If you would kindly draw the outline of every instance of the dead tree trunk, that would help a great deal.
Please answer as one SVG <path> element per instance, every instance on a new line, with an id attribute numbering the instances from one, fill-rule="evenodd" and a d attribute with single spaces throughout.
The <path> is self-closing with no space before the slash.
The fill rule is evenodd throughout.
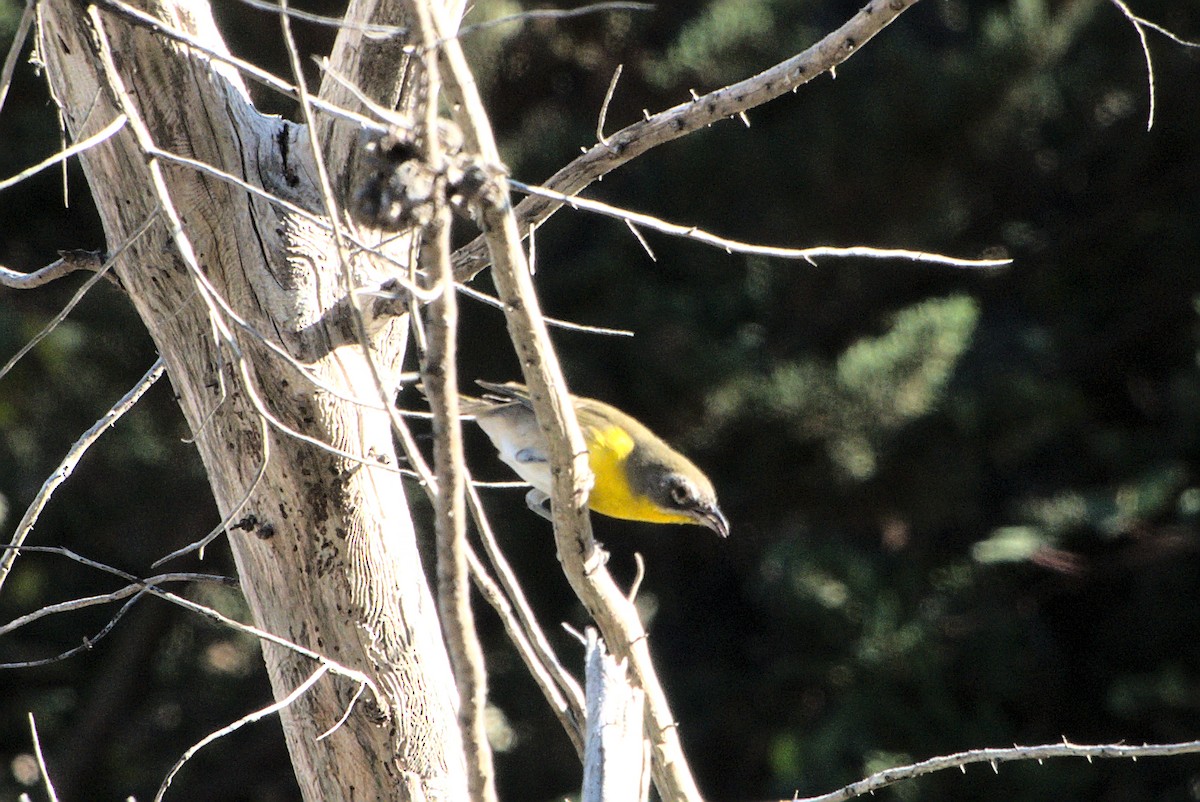
<path id="1" fill-rule="evenodd" d="M 39 7 L 39 51 L 72 140 L 82 140 L 124 114 L 129 119 L 119 132 L 81 158 L 113 252 L 151 216 L 156 221 L 124 250 L 114 270 L 159 347 L 222 513 L 230 518 L 229 537 L 243 589 L 259 627 L 365 676 L 366 685 L 351 672 L 330 672 L 281 712 L 288 744 L 305 799 L 458 800 L 466 798 L 462 743 L 455 716 L 456 692 L 431 596 L 422 571 L 380 387 L 393 389 L 407 343 L 402 316 L 369 323 L 365 346 L 346 323 L 347 287 L 380 283 L 367 259 L 339 260 L 321 201 L 314 154 L 305 128 L 255 111 L 237 70 L 220 58 L 227 53 L 205 3 L 194 0 L 142 0 L 145 18 L 115 5 L 43 0 Z M 330 68 L 384 103 L 406 102 L 404 41 L 370 39 L 350 25 L 341 30 Z M 269 641 L 262 648 L 276 697 L 282 699 L 322 666 L 318 659 Z M 344 187 L 355 125 L 322 116 L 323 154 L 335 187 Z M 397 3 L 353 2 L 357 18 L 404 25 Z M 347 104 L 345 91 L 329 89 L 326 97 Z M 270 200 L 258 189 L 288 201 L 295 207 Z"/>

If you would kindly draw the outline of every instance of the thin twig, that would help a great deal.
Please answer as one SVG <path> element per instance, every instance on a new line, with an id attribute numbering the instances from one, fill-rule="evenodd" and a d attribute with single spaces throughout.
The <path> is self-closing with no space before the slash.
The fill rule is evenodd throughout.
<path id="1" fill-rule="evenodd" d="M 1147 131 L 1152 130 L 1155 118 L 1156 100 L 1156 87 L 1153 62 L 1145 29 L 1153 30 L 1165 36 L 1178 44 L 1188 47 L 1200 47 L 1200 42 L 1195 42 L 1184 39 L 1162 26 L 1135 14 L 1123 0 L 1110 0 L 1129 21 L 1134 28 L 1139 40 L 1146 64 L 1149 104 L 1147 123 Z"/>
<path id="2" fill-rule="evenodd" d="M 632 581 L 629 589 L 626 595 L 630 602 L 635 602 L 638 592 L 645 577 L 645 562 L 644 558 L 640 552 L 634 552 L 635 568 L 635 575 Z"/>
<path id="3" fill-rule="evenodd" d="M 488 575 L 487 570 L 473 550 L 468 549 L 468 561 L 472 579 L 483 597 L 499 617 L 512 644 L 560 722 L 580 757 L 583 753 L 582 721 L 573 711 L 572 706 L 546 665 L 543 663 L 500 586 Z"/>
<path id="4" fill-rule="evenodd" d="M 328 657 L 280 636 L 230 618 L 216 610 L 150 584 L 134 575 L 117 568 L 83 556 L 65 547 L 51 546 L 25 546 L 25 551 L 60 555 L 78 563 L 136 584 L 148 593 L 192 612 L 199 614 L 218 624 L 233 630 L 276 645 L 307 658 L 328 666 L 331 673 L 365 684 L 378 695 L 379 691 L 373 680 L 363 672 L 348 667 Z"/>
<path id="5" fill-rule="evenodd" d="M 1148 106 L 1147 131 L 1152 130 L 1155 117 L 1156 97 L 1153 60 L 1151 54 L 1145 31 L 1141 21 L 1122 0 L 1110 0 L 1131 23 L 1138 37 L 1146 65 L 1148 88 Z"/>
<path id="6" fill-rule="evenodd" d="M 609 144 L 603 133 L 607 117 L 608 109 L 615 92 L 616 87 L 623 69 L 623 64 L 618 64 L 615 69 L 600 109 L 598 117 L 596 131 L 597 141 L 601 144 L 607 147 Z"/>
<path id="7" fill-rule="evenodd" d="M 92 650 L 98 642 L 104 639 L 131 608 L 149 591 L 144 587 L 139 587 L 130 599 L 126 601 L 100 630 L 93 636 L 83 638 L 81 644 L 77 646 L 50 657 L 18 662 L 12 662 L 0 664 L 0 668 L 5 670 L 34 668 L 49 665 L 66 660 L 80 653 Z"/>
<path id="8" fill-rule="evenodd" d="M 171 560 L 195 551 L 199 551 L 199 559 L 204 560 L 204 551 L 210 543 L 227 531 L 251 497 L 265 474 L 270 457 L 269 433 L 266 422 L 260 418 L 262 454 L 258 470 L 241 498 L 212 530 L 200 539 L 156 560 L 150 567 L 155 568 Z"/>
<path id="9" fill-rule="evenodd" d="M 79 598 L 44 606 L 35 611 L 19 617 L 0 627 L 0 637 L 7 635 L 14 631 L 48 616 L 74 611 L 125 599 L 135 594 L 145 592 L 145 585 L 159 585 L 171 582 L 210 582 L 236 587 L 237 581 L 230 577 L 218 575 L 176 572 L 157 575 L 147 578 L 144 582 L 132 583 L 112 592 Z M 26 547 L 27 551 L 35 547 Z"/>
<path id="10" fill-rule="evenodd" d="M 22 15 L 17 25 L 14 37 L 0 73 L 0 111 L 2 109 L 15 72 L 16 64 L 35 19 L 36 0 L 26 0 Z"/>
<path id="11" fill-rule="evenodd" d="M 657 257 L 642 233 L 631 220 L 626 219 L 625 224 L 646 253 L 652 262 L 657 262 Z"/>
<path id="12" fill-rule="evenodd" d="M 828 794 L 804 798 L 794 797 L 784 802 L 845 802 L 856 797 L 874 793 L 878 790 L 894 783 L 954 767 L 964 770 L 968 764 L 989 763 L 995 771 L 1000 763 L 1013 761 L 1042 760 L 1061 757 L 1102 758 L 1122 758 L 1133 759 L 1195 753 L 1200 752 L 1200 741 L 1134 746 L 1124 744 L 1090 745 L 1071 744 L 1064 738 L 1063 743 L 1034 746 L 972 750 L 933 758 L 913 764 L 883 770 Z"/>
<path id="13" fill-rule="evenodd" d="M 108 259 L 75 292 L 63 307 L 0 368 L 0 379 L 4 378 L 17 364 L 60 325 L 98 282 L 103 279 L 114 263 L 114 259 Z M 64 271 L 62 275 L 86 268 L 74 267 L 70 270 Z M 84 260 L 60 259 L 59 263 L 66 261 L 79 263 Z M 39 273 L 54 266 L 52 265 L 42 269 Z"/>
<path id="14" fill-rule="evenodd" d="M 532 9 L 464 26 L 460 28 L 455 37 L 459 39 L 482 30 L 513 22 L 522 22 L 540 19 L 548 19 L 561 20 L 596 13 L 620 11 L 653 11 L 655 7 L 653 3 L 639 2 L 599 2 L 572 9 Z"/>
<path id="15" fill-rule="evenodd" d="M 293 19 L 322 26 L 341 29 L 348 28 L 365 33 L 369 38 L 381 40 L 406 36 L 409 30 L 398 26 L 370 23 L 358 23 L 350 22 L 344 16 L 335 17 L 322 15 L 311 12 L 291 8 L 285 0 L 279 3 L 266 2 L 266 0 L 239 0 L 243 4 L 255 9 L 278 15 L 285 15 L 291 20 Z"/>
<path id="16" fill-rule="evenodd" d="M 342 716 L 329 728 L 314 739 L 319 742 L 330 736 L 343 726 L 352 713 L 358 701 L 367 688 L 365 684 L 360 683 L 357 687 L 355 693 L 347 704 Z"/>
<path id="17" fill-rule="evenodd" d="M 375 458 L 358 455 L 332 445 L 318 438 L 300 431 L 288 425 L 270 411 L 254 384 L 245 360 L 240 358 L 235 363 L 243 383 L 242 389 L 260 416 L 273 428 L 283 434 L 306 443 L 328 453 L 350 462 L 393 473 L 401 473 L 400 469 Z"/>
<path id="18" fill-rule="evenodd" d="M 15 289 L 33 289 L 52 282 L 78 271 L 98 271 L 104 266 L 99 254 L 89 253 L 85 256 L 79 251 L 68 252 L 52 263 L 29 273 L 23 273 L 0 265 L 0 286 Z"/>
<path id="19" fill-rule="evenodd" d="M 565 330 L 608 336 L 634 337 L 635 333 L 629 330 L 581 324 L 550 317 L 545 318 L 548 326 Z M 467 297 L 503 311 L 503 303 L 498 299 L 494 297 L 467 285 L 460 284 L 456 286 L 458 291 Z"/>
<path id="20" fill-rule="evenodd" d="M 995 268 L 1012 264 L 1013 259 L 968 259 L 918 251 L 857 246 L 844 247 L 822 246 L 798 249 L 752 244 L 724 238 L 692 226 L 685 226 L 668 222 L 652 216 L 630 211 L 601 202 L 525 184 L 514 180 L 510 182 L 515 188 L 527 193 L 556 200 L 572 208 L 592 212 L 624 221 L 646 246 L 634 226 L 643 226 L 659 232 L 692 240 L 732 253 L 805 261 L 814 264 L 816 259 L 829 257 L 848 258 L 896 259 L 961 268 Z"/>
<path id="21" fill-rule="evenodd" d="M 47 794 L 50 802 L 58 802 L 58 798 L 52 783 L 48 769 L 41 746 L 34 716 L 32 712 L 28 712 L 28 718 L 31 734 L 32 743 L 34 750 L 37 764 L 42 775 Z"/>
<path id="22" fill-rule="evenodd" d="M 433 423 L 435 473 L 438 478 L 438 492 L 435 502 L 435 525 L 438 609 L 459 696 L 458 720 L 467 764 L 468 791 L 473 802 L 497 802 L 494 766 L 486 728 L 487 676 L 470 600 L 470 584 L 466 537 L 465 462 L 461 424 L 457 359 L 458 298 L 450 261 L 450 210 L 447 198 L 444 151 L 438 136 L 438 110 L 442 86 L 436 42 L 440 31 L 433 3 L 415 2 L 413 6 L 419 36 L 425 47 L 422 56 L 424 86 L 419 127 L 424 129 L 423 154 L 426 164 L 435 171 L 432 214 L 422 230 L 418 263 L 433 277 L 442 292 L 427 306 L 426 325 L 429 346 L 421 362 L 424 386 L 434 418 Z"/>
<path id="23" fill-rule="evenodd" d="M 292 100 L 299 100 L 296 89 L 292 84 L 249 62 L 212 48 L 192 35 L 171 26 L 157 18 L 120 0 L 96 0 L 99 4 L 141 27 L 187 46 L 217 63 L 232 67 L 246 76 Z M 327 113 L 351 121 L 369 130 L 385 130 L 381 124 L 361 114 L 317 98 L 311 98 L 312 105 Z"/>
<path id="24" fill-rule="evenodd" d="M 161 377 L 166 368 L 161 356 L 134 386 L 74 443 L 58 466 L 45 481 L 18 524 L 8 548 L 0 558 L 0 588 L 2 588 L 22 545 L 32 530 L 39 516 L 55 490 L 69 477 L 80 460 L 93 443 L 122 416 L 135 405 L 145 392 Z"/>
<path id="25" fill-rule="evenodd" d="M 329 664 L 322 664 L 303 682 L 287 695 L 273 703 L 245 716 L 230 724 L 206 736 L 187 750 L 178 760 L 167 774 L 154 798 L 155 802 L 161 802 L 174 777 L 186 762 L 202 748 L 210 743 L 233 732 L 247 724 L 255 722 L 284 709 L 296 701 L 322 678 L 330 669 Z"/>
<path id="26" fill-rule="evenodd" d="M 231 578 L 193 574 L 167 574 L 151 578 L 128 586 L 114 593 L 74 600 L 41 608 L 35 612 L 19 618 L 0 629 L 0 634 L 4 634 L 47 615 L 86 607 L 130 597 L 95 635 L 83 638 L 81 644 L 51 657 L 25 661 L 0 664 L 0 670 L 40 667 L 63 661 L 83 652 L 90 651 L 111 632 L 129 610 L 159 581 L 170 581 L 176 578 L 186 581 L 205 579 L 235 586 L 237 582 Z M 27 552 L 33 547 L 26 547 Z"/>
<path id="27" fill-rule="evenodd" d="M 95 266 L 95 273 L 79 287 L 72 297 L 52 319 L 0 368 L 0 380 L 4 377 L 13 367 L 39 343 L 60 325 L 100 279 L 104 277 L 119 257 L 143 235 L 157 218 L 157 209 L 150 213 L 139 227 L 127 237 L 112 256 Z M 62 272 L 62 276 L 75 270 L 90 269 L 93 263 L 98 261 L 98 257 L 91 254 L 83 256 L 76 252 L 65 256 L 58 261 L 70 264 L 71 268 Z M 43 274 L 55 266 L 50 265 L 28 276 L 32 277 Z"/>
<path id="28" fill-rule="evenodd" d="M 506 599 L 516 616 L 516 623 L 533 650 L 536 665 L 540 666 L 549 674 L 557 690 L 553 695 L 543 689 L 577 749 L 582 750 L 582 725 L 584 714 L 584 695 L 579 683 L 562 664 L 545 634 L 511 566 L 503 552 L 488 519 L 477 490 L 482 484 L 468 480 L 467 501 L 482 544 Z"/>
<path id="29" fill-rule="evenodd" d="M 82 140 L 67 148 L 60 150 L 51 156 L 40 162 L 5 180 L 0 180 L 0 191 L 7 189 L 31 177 L 44 170 L 102 143 L 113 136 L 123 128 L 127 121 L 126 115 L 120 113 L 111 122 L 98 132 Z"/>

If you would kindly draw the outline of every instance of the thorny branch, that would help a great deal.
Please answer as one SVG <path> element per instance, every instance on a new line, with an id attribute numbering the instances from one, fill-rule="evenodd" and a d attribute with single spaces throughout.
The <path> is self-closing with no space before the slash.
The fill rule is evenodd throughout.
<path id="1" fill-rule="evenodd" d="M 1123 744 L 1093 745 L 1071 744 L 1065 738 L 1061 744 L 972 750 L 933 758 L 918 763 L 883 770 L 831 793 L 813 797 L 795 797 L 782 802 L 845 802 L 856 797 L 871 794 L 889 785 L 953 767 L 959 768 L 965 773 L 967 764 L 988 763 L 997 774 L 1001 762 L 1037 760 L 1040 764 L 1045 759 L 1064 757 L 1086 758 L 1089 762 L 1096 758 L 1123 758 L 1135 760 L 1141 757 L 1157 757 L 1200 752 L 1200 741 L 1136 746 Z"/>
<path id="2" fill-rule="evenodd" d="M 734 117 L 787 93 L 844 62 L 917 0 L 872 0 L 850 20 L 801 53 L 752 77 L 706 94 L 646 118 L 607 137 L 607 144 L 598 143 L 544 182 L 546 188 L 568 195 L 574 195 L 600 177 L 655 147 L 727 118 Z M 562 202 L 542 197 L 530 197 L 518 204 L 514 211 L 522 236 L 533 226 L 539 225 L 562 206 Z M 455 252 L 455 278 L 464 282 L 488 265 L 483 236 Z"/>

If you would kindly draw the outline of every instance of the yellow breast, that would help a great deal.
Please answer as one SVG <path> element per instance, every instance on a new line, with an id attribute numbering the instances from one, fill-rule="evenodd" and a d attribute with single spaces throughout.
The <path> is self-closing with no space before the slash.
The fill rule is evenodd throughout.
<path id="1" fill-rule="evenodd" d="M 692 523 L 691 519 L 683 514 L 662 510 L 643 494 L 637 492 L 630 486 L 626 469 L 628 459 L 635 445 L 629 434 L 619 427 L 606 425 L 588 428 L 585 432 L 589 451 L 589 465 L 596 479 L 588 501 L 589 508 L 604 515 L 622 519 L 662 523 Z"/>

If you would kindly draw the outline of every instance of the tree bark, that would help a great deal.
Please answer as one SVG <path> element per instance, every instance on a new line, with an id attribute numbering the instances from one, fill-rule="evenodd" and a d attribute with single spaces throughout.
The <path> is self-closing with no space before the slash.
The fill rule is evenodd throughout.
<path id="1" fill-rule="evenodd" d="M 387 275 L 362 256 L 343 269 L 327 226 L 203 170 L 146 154 L 146 135 L 156 148 L 203 163 L 321 215 L 312 148 L 303 127 L 256 112 L 236 70 L 105 5 L 90 9 L 72 0 L 44 0 L 39 6 L 39 51 L 72 140 L 85 138 L 127 112 L 131 124 L 81 157 L 112 250 L 151 214 L 161 220 L 124 252 L 114 269 L 163 356 L 222 514 L 241 524 L 228 534 L 243 589 L 258 626 L 368 676 L 375 686 L 354 703 L 359 684 L 343 676 L 327 676 L 282 712 L 287 743 L 306 800 L 462 800 L 467 796 L 455 687 L 422 567 L 393 447 L 390 421 L 368 365 L 367 348 L 390 391 L 404 357 L 407 323 L 400 317 L 375 322 L 364 345 L 342 324 L 349 275 L 357 285 L 378 284 Z M 352 31 L 342 31 L 331 67 L 389 103 L 408 90 L 399 42 L 390 42 L 388 75 L 365 76 Z M 226 52 L 206 4 L 184 0 L 145 0 L 141 9 L 217 53 Z M 312 658 L 265 642 L 264 656 L 276 697 L 283 698 L 319 667 Z M 352 125 L 325 120 L 323 156 L 334 169 L 334 186 L 346 186 Z M 353 2 L 363 15 L 379 15 L 382 2 Z M 106 48 L 119 81 L 104 67 Z M 287 428 L 332 448 L 296 438 Z M 140 143 L 134 121 L 146 126 Z"/>

